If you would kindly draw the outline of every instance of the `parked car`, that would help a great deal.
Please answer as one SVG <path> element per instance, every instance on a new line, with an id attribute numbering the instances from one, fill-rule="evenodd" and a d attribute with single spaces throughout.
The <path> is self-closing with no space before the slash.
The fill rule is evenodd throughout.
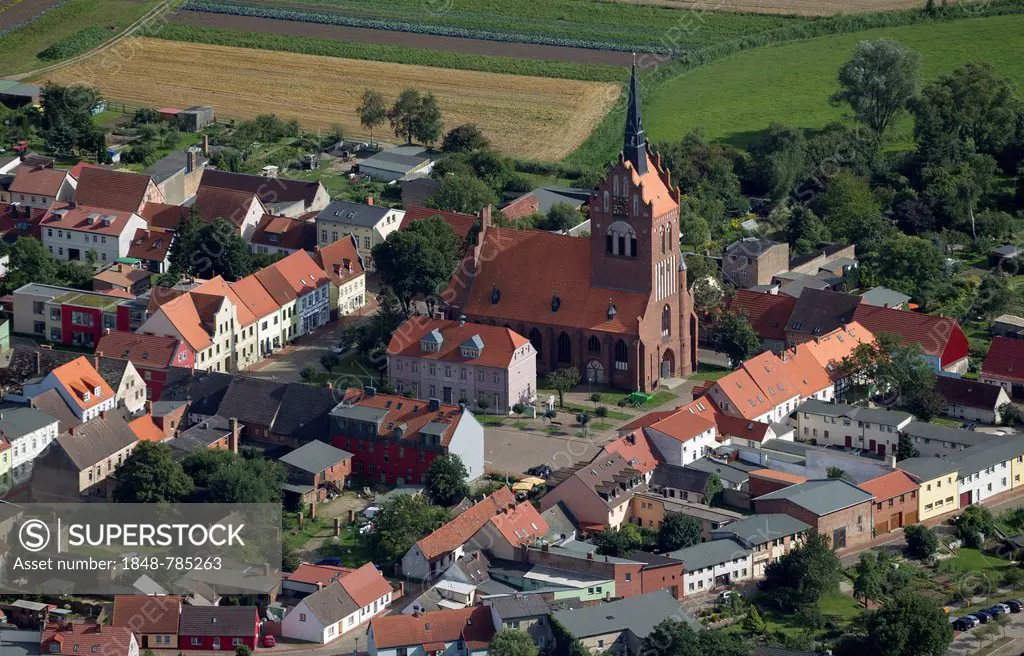
<path id="1" fill-rule="evenodd" d="M 972 627 L 980 625 L 980 620 L 974 615 L 968 615 L 963 618 L 967 620 L 971 623 Z"/>
<path id="2" fill-rule="evenodd" d="M 961 618 L 958 618 L 952 621 L 952 625 L 954 630 L 962 632 L 967 631 L 973 628 L 973 623 L 965 617 Z"/>
<path id="3" fill-rule="evenodd" d="M 265 635 L 262 639 L 262 646 L 267 648 L 276 646 L 276 638 L 272 635 Z"/>
<path id="4" fill-rule="evenodd" d="M 735 591 L 729 590 L 721 592 L 718 596 L 719 600 L 724 602 L 727 601 L 733 597 L 741 597 L 740 593 Z"/>
<path id="5" fill-rule="evenodd" d="M 979 611 L 974 614 L 975 618 L 976 616 L 982 625 L 986 623 L 994 616 L 987 611 L 982 610 L 984 611 Z"/>
<path id="6" fill-rule="evenodd" d="M 539 465 L 528 469 L 526 473 L 532 476 L 536 476 L 542 478 L 546 478 L 550 477 L 552 471 L 550 466 L 546 465 Z"/>
<path id="7" fill-rule="evenodd" d="M 1009 606 L 1000 603 L 995 605 L 988 609 L 990 611 L 997 615 L 1009 614 L 1011 612 Z"/>
<path id="8" fill-rule="evenodd" d="M 1004 602 L 1010 609 L 1011 613 L 1018 613 L 1024 610 L 1024 603 L 1017 599 L 1012 599 Z"/>
<path id="9" fill-rule="evenodd" d="M 961 428 L 964 430 L 970 430 L 974 431 L 977 426 L 978 425 L 976 423 L 970 422 L 972 423 L 963 423 Z"/>

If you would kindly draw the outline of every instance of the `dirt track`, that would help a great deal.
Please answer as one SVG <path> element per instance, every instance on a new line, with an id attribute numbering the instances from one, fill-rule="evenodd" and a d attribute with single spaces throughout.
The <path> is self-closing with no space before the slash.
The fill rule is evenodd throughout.
<path id="1" fill-rule="evenodd" d="M 516 58 L 574 62 L 578 63 L 629 66 L 632 59 L 631 53 L 588 49 L 502 42 L 350 27 L 251 17 L 188 11 L 180 11 L 168 17 L 170 23 L 240 31 L 279 34 L 349 41 L 362 43 L 383 44 L 482 55 L 502 56 Z"/>
<path id="2" fill-rule="evenodd" d="M 50 7 L 59 3 L 62 0 L 23 0 L 15 5 L 16 0 L 0 0 L 0 31 L 6 30 L 17 24 L 29 19 Z"/>

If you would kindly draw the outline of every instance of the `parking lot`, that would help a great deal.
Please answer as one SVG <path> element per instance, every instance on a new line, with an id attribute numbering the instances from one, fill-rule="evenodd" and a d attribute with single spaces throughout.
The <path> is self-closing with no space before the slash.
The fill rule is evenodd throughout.
<path id="1" fill-rule="evenodd" d="M 992 651 L 986 652 L 987 656 L 1003 656 L 1019 653 L 1024 646 L 1024 613 L 1020 613 L 1021 605 L 1014 605 L 1017 611 L 1004 615 L 1009 618 L 1009 623 L 1005 626 L 1005 630 L 996 634 L 995 640 L 999 640 L 1004 634 L 1008 641 L 1002 642 Z M 947 656 L 967 656 L 976 652 L 979 648 L 992 642 L 993 638 L 983 638 L 983 634 L 978 633 L 984 624 L 979 624 L 965 631 L 958 631 L 950 648 L 947 652 Z M 980 600 L 969 608 L 960 610 L 952 614 L 960 619 L 968 614 L 977 613 L 993 606 L 997 600 L 1005 600 L 1006 596 L 999 596 L 989 600 Z M 992 622 L 991 618 L 988 623 Z"/>

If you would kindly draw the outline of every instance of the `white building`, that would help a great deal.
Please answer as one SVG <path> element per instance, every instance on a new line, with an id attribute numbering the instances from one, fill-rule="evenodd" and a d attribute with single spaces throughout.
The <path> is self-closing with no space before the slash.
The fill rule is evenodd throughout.
<path id="1" fill-rule="evenodd" d="M 103 411 L 115 409 L 118 401 L 114 392 L 86 357 L 82 356 L 52 370 L 39 383 L 29 383 L 24 385 L 24 397 L 31 399 L 51 389 L 55 389 L 78 419 L 83 422 L 87 422 L 99 416 Z"/>
<path id="2" fill-rule="evenodd" d="M 68 201 L 73 199 L 77 185 L 77 180 L 66 170 L 42 167 L 32 167 L 21 165 L 14 169 L 14 179 L 10 182 L 9 191 L 11 203 L 26 208 L 47 210 L 56 201 Z"/>
<path id="3" fill-rule="evenodd" d="M 136 213 L 132 212 L 77 204 L 72 202 L 53 207 L 44 217 L 40 225 L 42 241 L 51 255 L 59 260 L 88 261 L 91 252 L 95 254 L 96 263 L 112 262 L 127 255 L 136 231 L 147 227 L 146 221 Z"/>
<path id="4" fill-rule="evenodd" d="M 683 585 L 684 596 L 710 592 L 722 586 L 729 586 L 753 577 L 752 551 L 734 539 L 716 539 L 672 552 L 667 555 L 671 558 L 684 562 Z"/>
<path id="5" fill-rule="evenodd" d="M 304 598 L 286 614 L 282 622 L 282 635 L 288 638 L 321 644 L 326 644 L 355 629 L 388 609 L 392 600 L 392 587 L 372 563 L 367 563 L 358 569 L 343 576 Z"/>
<path id="6" fill-rule="evenodd" d="M 983 446 L 976 446 L 950 458 L 958 468 L 958 479 L 961 508 L 983 501 L 988 498 L 1009 490 L 1024 483 L 1019 477 L 1024 465 L 1024 436 L 1014 435 L 1001 437 Z"/>
<path id="7" fill-rule="evenodd" d="M 879 408 L 875 409 L 834 403 L 828 403 L 811 399 L 797 407 L 797 439 L 822 445 L 834 445 L 866 450 L 882 455 L 893 454 L 898 446 L 899 434 L 915 419 L 908 413 Z"/>
<path id="8" fill-rule="evenodd" d="M 987 445 L 1000 437 L 982 432 L 958 429 L 920 421 L 910 421 L 902 430 L 908 437 L 921 456 L 944 456 L 953 457 L 957 454 L 973 447 Z"/>
<path id="9" fill-rule="evenodd" d="M 703 398 L 698 398 L 671 415 L 642 430 L 657 448 L 668 464 L 682 466 L 690 464 L 706 455 L 718 445 L 718 434 L 711 402 Z"/>
<path id="10" fill-rule="evenodd" d="M 10 465 L 14 485 L 19 485 L 31 478 L 33 460 L 43 452 L 57 436 L 59 423 L 57 419 L 39 410 L 29 407 L 0 409 L 0 432 L 10 443 Z"/>

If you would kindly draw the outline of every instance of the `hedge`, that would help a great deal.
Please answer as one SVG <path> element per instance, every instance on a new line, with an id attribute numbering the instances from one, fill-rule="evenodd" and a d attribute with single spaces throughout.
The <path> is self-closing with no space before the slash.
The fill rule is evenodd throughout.
<path id="1" fill-rule="evenodd" d="M 37 55 L 39 59 L 53 61 L 65 59 L 88 52 L 102 44 L 112 36 L 110 32 L 103 27 L 93 26 L 81 30 L 72 35 L 56 41 Z"/>

